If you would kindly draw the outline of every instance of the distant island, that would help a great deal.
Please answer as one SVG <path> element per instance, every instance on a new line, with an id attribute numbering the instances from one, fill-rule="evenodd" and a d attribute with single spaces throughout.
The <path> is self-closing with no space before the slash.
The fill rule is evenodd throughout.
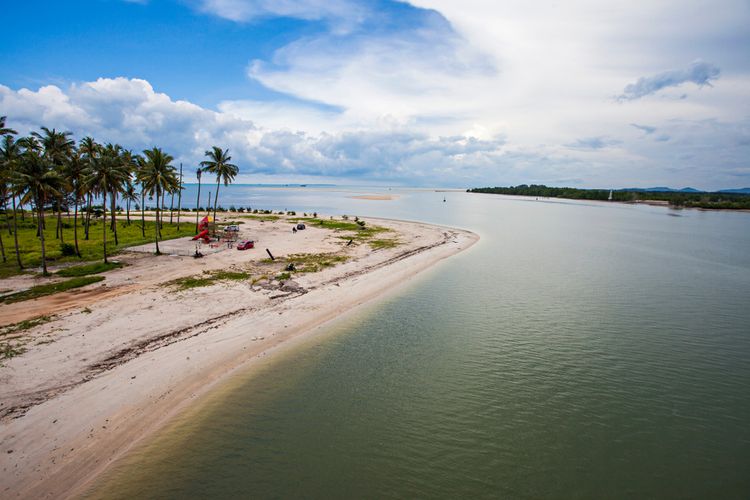
<path id="1" fill-rule="evenodd" d="M 565 187 L 550 187 L 543 185 L 523 185 L 504 187 L 488 187 L 468 189 L 467 192 L 537 197 L 610 201 L 630 203 L 646 202 L 656 202 L 675 207 L 710 209 L 750 209 L 750 188 L 731 189 L 714 192 L 705 192 L 690 188 L 686 188 L 679 190 L 663 187 L 649 188 L 632 188 L 612 190 L 596 189 L 584 189 Z"/>

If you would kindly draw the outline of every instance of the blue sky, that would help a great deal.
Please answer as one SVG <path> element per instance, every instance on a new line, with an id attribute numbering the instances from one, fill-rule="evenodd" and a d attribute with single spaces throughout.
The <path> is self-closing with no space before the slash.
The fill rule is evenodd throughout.
<path id="1" fill-rule="evenodd" d="M 7 115 L 9 124 L 24 133 L 46 124 L 138 150 L 159 144 L 192 169 L 210 145 L 229 147 L 247 182 L 331 182 L 453 186 L 496 185 L 537 182 L 588 187 L 671 185 L 712 189 L 750 186 L 750 5 L 743 0 L 634 2 L 550 1 L 418 0 L 407 2 L 380 0 L 102 0 L 55 2 L 29 0 L 4 2 L 5 34 L 0 53 L 0 114 Z"/>

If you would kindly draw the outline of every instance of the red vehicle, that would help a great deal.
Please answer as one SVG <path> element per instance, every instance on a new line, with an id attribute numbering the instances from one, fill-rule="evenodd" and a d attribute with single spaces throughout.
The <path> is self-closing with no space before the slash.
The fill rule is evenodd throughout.
<path id="1" fill-rule="evenodd" d="M 254 241 L 250 240 L 243 240 L 238 243 L 237 248 L 239 250 L 244 250 L 254 248 Z"/>

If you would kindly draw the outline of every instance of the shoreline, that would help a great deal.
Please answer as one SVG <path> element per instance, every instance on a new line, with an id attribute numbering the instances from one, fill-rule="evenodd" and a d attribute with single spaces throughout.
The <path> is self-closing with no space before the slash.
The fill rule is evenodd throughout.
<path id="1" fill-rule="evenodd" d="M 137 335 L 128 346 L 113 349 L 112 343 L 97 347 L 102 358 L 94 364 L 101 370 L 21 410 L 0 422 L 0 467 L 3 471 L 2 491 L 4 496 L 21 498 L 68 497 L 82 494 L 115 462 L 186 410 L 194 407 L 208 394 L 231 379 L 232 375 L 251 368 L 254 360 L 275 356 L 318 331 L 328 323 L 377 298 L 385 297 L 440 261 L 473 245 L 480 238 L 467 231 L 418 223 L 371 218 L 413 238 L 408 244 L 385 251 L 368 251 L 349 262 L 298 279 L 305 288 L 304 293 L 255 297 L 266 291 L 255 292 L 247 304 L 241 303 L 249 293 L 240 285 L 216 285 L 214 291 L 176 294 L 153 288 L 124 292 L 102 300 L 105 305 L 97 304 L 97 310 L 109 310 L 113 314 L 100 319 L 118 336 L 118 329 L 131 328 L 150 316 L 134 317 L 129 326 L 124 302 L 154 303 L 161 292 L 171 309 L 177 308 L 175 323 L 181 320 L 181 310 L 193 315 L 196 306 L 219 297 L 223 299 L 216 307 L 213 318 L 166 333 L 152 332 L 150 336 Z M 89 314 L 75 311 L 60 320 L 85 330 Z M 323 236 L 319 243 L 322 248 L 335 243 Z M 314 239 L 314 229 L 309 229 L 304 237 Z M 82 415 L 79 408 L 88 408 Z"/>

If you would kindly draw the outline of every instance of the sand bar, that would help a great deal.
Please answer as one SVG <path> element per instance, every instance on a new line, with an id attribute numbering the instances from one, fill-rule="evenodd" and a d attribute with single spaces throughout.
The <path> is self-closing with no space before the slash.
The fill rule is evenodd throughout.
<path id="1" fill-rule="evenodd" d="M 236 371 L 248 368 L 254 359 L 269 355 L 290 341 L 352 309 L 399 286 L 429 266 L 472 245 L 479 238 L 472 233 L 429 225 L 368 218 L 368 222 L 392 229 L 382 236 L 399 240 L 397 247 L 374 250 L 364 244 L 347 245 L 341 234 L 311 226 L 292 235 L 289 221 L 244 220 L 241 236 L 255 239 L 257 248 L 246 251 L 229 249 L 198 259 L 180 255 L 155 257 L 137 251 L 117 257 L 129 266 L 108 273 L 104 284 L 90 285 L 97 293 L 84 289 L 26 302 L 24 309 L 0 305 L 0 317 L 37 316 L 49 307 L 54 319 L 29 331 L 28 352 L 4 362 L 0 375 L 0 492 L 4 498 L 62 498 L 77 494 L 110 464 Z M 346 255 L 347 261 L 315 272 L 294 274 L 293 281 L 262 280 L 264 274 L 278 273 L 278 263 L 264 263 L 266 247 L 281 261 L 288 254 L 306 253 Z M 187 276 L 202 276 L 217 270 L 251 273 L 252 279 L 226 282 L 181 291 L 166 282 Z M 192 248 L 194 242 L 170 243 Z"/>

